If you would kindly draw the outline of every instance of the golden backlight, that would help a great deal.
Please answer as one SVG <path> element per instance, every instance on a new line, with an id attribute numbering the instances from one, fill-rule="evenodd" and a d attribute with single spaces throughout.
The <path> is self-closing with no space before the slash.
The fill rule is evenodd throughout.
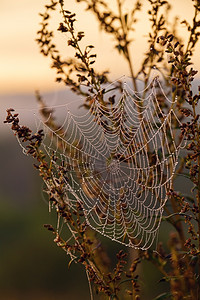
<path id="1" fill-rule="evenodd" d="M 50 60 L 42 56 L 35 41 L 36 33 L 39 28 L 40 17 L 38 13 L 43 11 L 43 5 L 49 1 L 36 0 L 32 1 L 22 0 L 18 1 L 14 0 L 0 0 L 0 7 L 0 93 L 32 92 L 36 89 L 44 90 L 55 90 L 63 87 L 55 83 L 55 71 L 50 69 Z M 77 20 L 76 24 L 77 30 L 85 31 L 86 36 L 83 43 L 94 45 L 97 56 L 96 68 L 102 70 L 107 70 L 111 72 L 113 80 L 123 75 L 130 76 L 128 68 L 121 57 L 114 48 L 115 44 L 111 36 L 105 34 L 99 31 L 99 27 L 94 16 L 90 13 L 83 10 L 87 6 L 83 3 L 77 4 L 75 0 L 65 0 L 66 8 L 77 14 Z M 137 14 L 139 22 L 137 23 L 136 30 L 133 36 L 134 40 L 131 50 L 132 60 L 134 64 L 134 69 L 137 70 L 141 62 L 143 53 L 145 53 L 147 37 L 150 26 L 146 12 L 148 8 L 148 1 L 145 0 L 142 11 Z M 172 22 L 175 15 L 179 16 L 181 20 L 187 19 L 191 20 L 193 11 L 192 0 L 175 0 L 170 2 L 173 7 L 170 17 Z M 66 46 L 67 37 L 59 32 L 56 36 L 56 41 L 61 49 L 65 57 L 73 53 L 73 50 Z M 51 20 L 52 28 L 57 29 L 59 24 L 62 20 L 58 13 L 55 13 L 54 18 Z M 197 52 L 194 58 L 195 68 L 199 70 L 200 66 L 199 55 L 200 51 L 196 51 Z M 180 25 L 180 32 L 183 38 L 185 35 L 184 26 Z M 133 1 L 126 0 L 127 10 Z M 112 0 L 108 3 L 114 7 L 116 0 Z M 200 46 L 196 49 L 200 50 Z"/>

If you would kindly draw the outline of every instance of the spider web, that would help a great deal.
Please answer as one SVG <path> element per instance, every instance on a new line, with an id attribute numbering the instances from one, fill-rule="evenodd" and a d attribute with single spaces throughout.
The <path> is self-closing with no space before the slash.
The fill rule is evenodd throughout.
<path id="1" fill-rule="evenodd" d="M 172 186 L 172 180 L 178 160 L 179 153 L 182 143 L 179 132 L 181 124 L 177 117 L 173 108 L 175 104 L 165 95 L 157 76 L 147 89 L 145 98 L 141 97 L 142 93 L 136 93 L 125 83 L 122 95 L 116 104 L 108 106 L 99 101 L 99 94 L 95 95 L 90 110 L 80 116 L 73 114 L 67 105 L 62 108 L 65 115 L 64 121 L 60 127 L 54 130 L 48 126 L 48 121 L 39 120 L 38 128 L 43 128 L 44 134 L 43 146 L 55 167 L 55 173 L 60 171 L 60 166 L 66 170 L 65 183 L 65 203 L 71 207 L 76 207 L 77 201 L 81 204 L 87 224 L 103 235 L 115 241 L 134 248 L 148 249 L 153 243 L 158 232 L 168 192 Z M 162 104 L 160 99 L 164 99 L 165 108 Z"/>

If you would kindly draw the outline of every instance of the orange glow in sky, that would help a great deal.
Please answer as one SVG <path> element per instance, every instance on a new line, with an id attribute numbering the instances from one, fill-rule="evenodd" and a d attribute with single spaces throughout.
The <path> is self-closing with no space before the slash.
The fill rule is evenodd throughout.
<path id="1" fill-rule="evenodd" d="M 37 14 L 44 11 L 43 5 L 49 2 L 47 1 L 36 0 L 32 1 L 22 0 L 18 1 L 14 0 L 1 0 L 0 5 L 0 93 L 33 92 L 37 89 L 44 91 L 62 88 L 62 86 L 55 83 L 55 71 L 50 68 L 50 60 L 42 56 L 39 52 L 39 48 L 35 41 L 36 33 L 39 28 L 40 16 Z M 112 37 L 101 32 L 99 32 L 99 28 L 94 16 L 90 13 L 84 11 L 85 4 L 77 4 L 75 0 L 65 0 L 67 9 L 76 12 L 78 21 L 76 24 L 77 30 L 85 31 L 86 37 L 84 42 L 94 45 L 98 56 L 96 65 L 98 69 L 111 71 L 113 80 L 123 75 L 129 76 L 128 68 L 115 49 L 113 50 L 114 43 Z M 148 15 L 141 12 L 137 14 L 139 21 L 134 38 L 135 42 L 131 50 L 134 68 L 137 70 L 142 59 L 142 55 L 145 51 L 145 43 L 148 37 L 144 35 L 148 30 Z M 193 9 L 191 0 L 175 0 L 170 2 L 174 7 L 172 15 L 179 15 L 181 20 L 191 18 Z M 66 57 L 72 52 L 67 46 L 66 40 L 64 35 L 60 34 L 57 41 Z M 62 21 L 58 14 L 55 14 L 52 24 L 55 30 L 58 28 L 58 24 Z M 195 68 L 200 69 L 200 65 L 199 54 L 194 57 Z M 134 2 L 127 0 L 127 9 L 129 4 Z M 117 0 L 110 0 L 109 4 L 113 3 Z M 149 2 L 145 0 L 144 3 Z"/>

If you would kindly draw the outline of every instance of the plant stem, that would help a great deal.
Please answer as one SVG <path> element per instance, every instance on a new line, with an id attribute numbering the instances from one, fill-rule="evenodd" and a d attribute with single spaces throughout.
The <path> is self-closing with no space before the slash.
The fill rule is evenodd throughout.
<path id="1" fill-rule="evenodd" d="M 200 254 L 200 158 L 199 154 L 197 159 L 198 167 L 198 178 L 197 191 L 197 195 L 196 200 L 197 198 L 198 216 L 198 250 Z M 200 127 L 199 129 L 198 123 L 196 126 L 195 139 L 199 146 L 200 148 L 200 138 L 199 133 Z M 200 299 L 200 276 L 199 276 L 198 280 L 198 284 L 197 289 L 198 299 Z M 196 109 L 194 101 L 192 104 L 194 120 L 196 117 Z M 200 275 L 200 255 L 198 255 L 198 274 Z"/>
<path id="2" fill-rule="evenodd" d="M 101 87 L 93 72 L 88 63 L 80 47 L 76 37 L 73 30 L 69 25 L 69 23 L 65 15 L 65 13 L 62 2 L 60 1 L 59 1 L 61 9 L 62 14 L 69 31 L 72 37 L 73 42 L 75 43 L 75 47 L 81 55 L 82 61 L 84 64 L 88 72 L 88 73 L 91 77 L 91 83 L 96 91 L 99 92 L 101 89 Z"/>
<path id="3" fill-rule="evenodd" d="M 129 51 L 128 47 L 128 43 L 127 39 L 128 33 L 126 27 L 124 26 L 124 22 L 122 12 L 122 8 L 121 1 L 119 0 L 117 0 L 119 14 L 120 24 L 121 22 L 121 27 L 123 35 L 124 43 L 125 41 L 124 48 L 124 52 L 125 58 L 126 58 L 128 63 L 131 76 L 133 85 L 135 91 L 138 91 L 137 87 L 136 78 L 134 74 L 132 62 L 131 60 Z"/>
<path id="4" fill-rule="evenodd" d="M 197 160 L 198 162 L 198 182 L 197 199 L 198 215 L 198 249 L 199 253 L 198 258 L 198 270 L 199 276 L 200 276 L 200 157 L 199 155 Z M 199 283 L 197 289 L 198 295 L 198 299 L 200 299 L 200 278 L 198 278 Z M 199 127 L 198 125 L 197 132 L 197 140 L 198 144 L 200 144 L 199 133 Z"/>
<path id="5" fill-rule="evenodd" d="M 200 284 L 200 156 L 198 156 L 198 170 L 199 168 L 198 177 L 198 187 L 197 198 L 198 214 L 198 249 L 199 253 L 198 256 L 198 275 L 199 273 L 198 283 L 199 283 L 197 288 L 198 298 L 199 300 L 200 298 L 200 286 L 199 288 Z"/>

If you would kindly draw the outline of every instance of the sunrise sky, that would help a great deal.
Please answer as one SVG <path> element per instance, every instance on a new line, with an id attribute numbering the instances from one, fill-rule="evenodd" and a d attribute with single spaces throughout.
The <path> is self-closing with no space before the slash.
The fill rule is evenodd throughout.
<path id="1" fill-rule="evenodd" d="M 39 28 L 38 24 L 40 20 L 38 13 L 43 11 L 43 6 L 49 1 L 37 0 L 32 1 L 22 0 L 0 0 L 0 94 L 9 94 L 33 92 L 37 89 L 44 91 L 53 91 L 62 87 L 54 82 L 55 75 L 55 71 L 50 69 L 50 63 L 49 59 L 42 56 L 39 52 L 38 46 L 35 41 L 36 33 Z M 116 51 L 113 48 L 113 42 L 112 37 L 100 32 L 94 16 L 90 13 L 84 11 L 85 3 L 77 4 L 75 0 L 66 0 L 66 9 L 76 12 L 78 22 L 76 24 L 77 30 L 85 31 L 86 34 L 85 43 L 93 44 L 98 55 L 97 62 L 97 68 L 103 70 L 107 69 L 111 71 L 115 80 L 122 75 L 129 75 L 127 67 Z M 138 13 L 138 17 L 140 21 L 137 26 L 135 38 L 135 44 L 132 50 L 132 55 L 134 62 L 134 68 L 137 69 L 142 55 L 145 51 L 145 43 L 146 39 L 145 34 L 148 24 L 148 17 L 143 13 Z M 181 20 L 192 17 L 192 0 L 176 0 L 171 1 L 174 8 L 171 14 L 172 19 L 175 14 L 179 15 Z M 58 34 L 57 41 L 63 52 L 66 56 L 71 53 L 69 48 L 66 47 L 66 37 L 62 34 Z M 56 13 L 51 23 L 55 30 L 61 20 Z M 196 68 L 200 69 L 200 60 L 197 53 L 194 60 Z M 145 5 L 143 11 L 145 11 L 148 1 L 144 0 Z M 127 0 L 127 7 L 133 1 Z M 114 5 L 115 0 L 111 0 L 109 3 Z M 182 31 L 183 24 L 179 27 Z"/>

